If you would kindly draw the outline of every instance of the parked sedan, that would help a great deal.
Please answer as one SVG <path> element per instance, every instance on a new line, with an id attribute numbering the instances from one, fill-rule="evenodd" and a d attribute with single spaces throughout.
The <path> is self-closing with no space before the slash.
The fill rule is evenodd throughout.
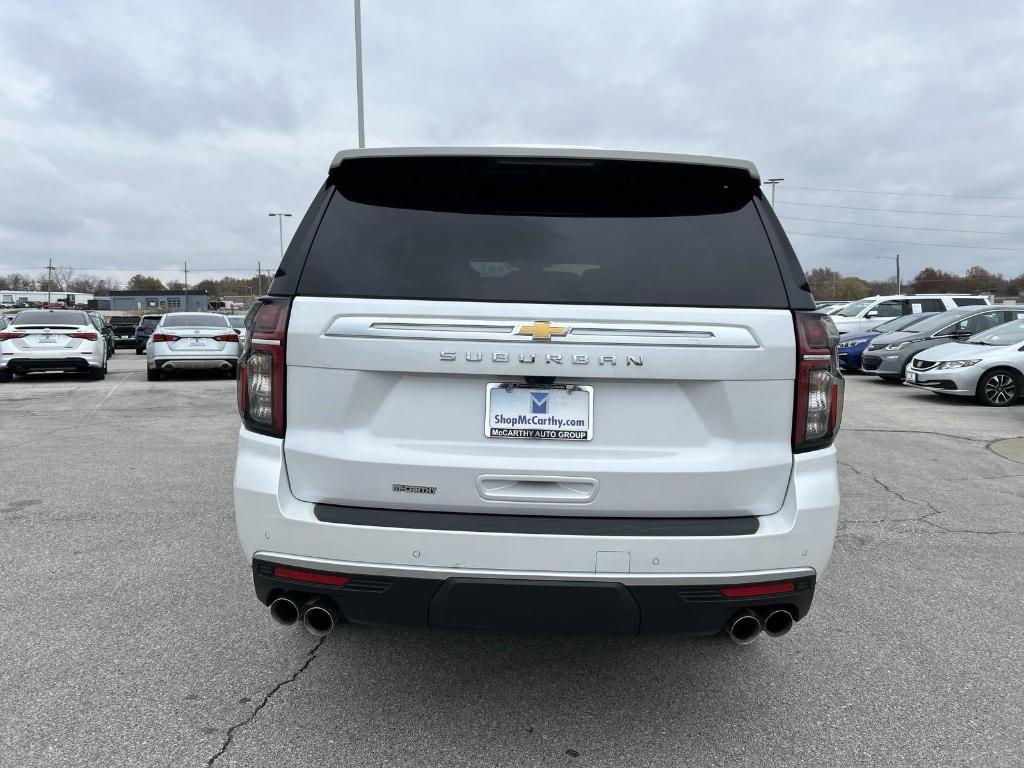
<path id="1" fill-rule="evenodd" d="M 847 370 L 860 371 L 862 363 L 862 354 L 868 347 L 871 341 L 883 334 L 907 330 L 937 313 L 928 312 L 908 315 L 890 319 L 866 333 L 857 335 L 849 335 L 837 344 L 837 352 L 840 367 Z"/>
<path id="2" fill-rule="evenodd" d="M 109 326 L 101 316 L 95 313 L 89 313 L 89 317 L 91 321 L 103 337 L 106 345 L 106 353 L 108 358 L 112 356 L 116 353 L 116 343 L 113 329 Z"/>
<path id="3" fill-rule="evenodd" d="M 74 371 L 87 372 L 95 379 L 104 379 L 108 367 L 105 342 L 86 312 L 77 310 L 31 309 L 17 313 L 7 328 L 0 332 L 0 381 L 10 382 L 14 375 L 24 375 L 33 371 Z"/>
<path id="4" fill-rule="evenodd" d="M 194 370 L 203 369 L 224 371 L 234 379 L 237 375 L 237 364 L 241 349 L 238 333 L 233 329 L 225 316 L 212 313 L 183 313 L 165 314 L 153 331 L 146 348 L 147 360 L 147 378 L 151 381 L 159 380 L 162 373 L 183 370 Z"/>
<path id="5" fill-rule="evenodd" d="M 1024 320 L 1015 320 L 957 343 L 946 344 L 920 353 L 914 357 L 906 375 L 907 384 L 943 394 L 976 397 L 981 403 L 991 406 L 1006 406 L 1024 398 Z"/>
<path id="6" fill-rule="evenodd" d="M 1001 305 L 997 308 L 989 305 L 952 310 L 937 314 L 910 330 L 882 335 L 870 343 L 867 350 L 862 355 L 862 370 L 892 381 L 902 381 L 912 358 L 923 350 L 956 341 L 960 341 L 1004 323 L 1024 317 L 1024 305 Z"/>

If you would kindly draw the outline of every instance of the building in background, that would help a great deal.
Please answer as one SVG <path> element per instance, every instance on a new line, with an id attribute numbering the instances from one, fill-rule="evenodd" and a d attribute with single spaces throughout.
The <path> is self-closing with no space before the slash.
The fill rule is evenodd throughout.
<path id="1" fill-rule="evenodd" d="M 186 294 L 185 290 L 111 290 L 109 295 L 111 311 L 123 311 L 140 310 L 145 312 L 207 311 L 209 299 L 207 291 L 190 291 Z"/>

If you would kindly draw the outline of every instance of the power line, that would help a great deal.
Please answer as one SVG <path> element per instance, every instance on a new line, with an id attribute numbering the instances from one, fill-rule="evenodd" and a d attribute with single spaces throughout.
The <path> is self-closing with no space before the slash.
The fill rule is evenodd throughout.
<path id="1" fill-rule="evenodd" d="M 815 207 L 821 207 L 882 212 L 902 213 L 953 216 L 1020 219 L 1024 220 L 1024 215 L 1015 215 L 980 213 L 971 213 L 940 211 L 929 211 L 901 209 L 862 207 L 820 203 L 811 203 L 791 201 L 778 201 L 779 204 Z"/>
<path id="2" fill-rule="evenodd" d="M 849 240 L 878 243 L 912 245 L 942 248 L 955 248 L 1020 252 L 1024 252 L 1024 248 L 1017 248 L 986 246 L 978 246 L 958 244 L 932 243 L 914 241 L 892 240 L 865 238 L 801 232 L 787 231 L 788 235 L 797 235 L 828 238 L 833 239 Z"/>
<path id="3" fill-rule="evenodd" d="M 953 229 L 949 228 L 916 227 L 914 226 L 857 222 L 836 220 L 827 220 L 812 218 L 789 216 L 781 216 L 780 219 L 813 222 L 860 226 L 928 231 L 977 234 L 988 234 L 1014 236 L 1024 236 L 1024 232 L 981 230 Z"/>
<path id="4" fill-rule="evenodd" d="M 965 199 L 1008 200 L 1024 201 L 1024 197 L 977 195 L 964 195 L 940 193 L 914 192 L 893 192 L 851 189 L 808 187 L 789 185 L 788 188 L 800 190 L 881 195 L 914 196 Z"/>

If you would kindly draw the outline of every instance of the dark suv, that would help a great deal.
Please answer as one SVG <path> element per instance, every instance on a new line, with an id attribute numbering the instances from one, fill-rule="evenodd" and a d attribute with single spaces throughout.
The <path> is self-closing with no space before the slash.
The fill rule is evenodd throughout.
<path id="1" fill-rule="evenodd" d="M 145 353 L 147 344 L 150 336 L 163 315 L 144 315 L 135 330 L 135 348 L 137 356 Z"/>

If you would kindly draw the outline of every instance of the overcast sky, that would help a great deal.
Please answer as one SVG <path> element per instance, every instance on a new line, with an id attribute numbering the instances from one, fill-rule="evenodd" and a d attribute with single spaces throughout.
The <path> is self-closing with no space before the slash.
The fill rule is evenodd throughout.
<path id="1" fill-rule="evenodd" d="M 755 161 L 763 177 L 781 176 L 776 203 L 805 268 L 826 265 L 877 280 L 892 273 L 891 264 L 874 257 L 901 252 L 909 276 L 927 264 L 959 272 L 976 263 L 1013 276 L 1024 271 L 1024 2 L 1003 2 L 648 2 L 510 2 L 506 0 L 363 0 L 367 143 L 371 146 L 527 143 L 592 145 L 743 157 Z M 37 271 L 49 259 L 87 273 L 119 276 L 179 268 L 243 271 L 278 262 L 278 232 L 269 211 L 291 211 L 286 238 L 322 180 L 335 150 L 356 145 L 351 2 L 218 2 L 84 3 L 5 0 L 0 9 L 0 271 Z M 824 192 L 796 187 L 927 193 L 938 196 Z M 867 239 L 986 246 L 991 250 L 871 242 Z M 955 216 L 870 210 L 864 208 L 985 214 Z"/>

